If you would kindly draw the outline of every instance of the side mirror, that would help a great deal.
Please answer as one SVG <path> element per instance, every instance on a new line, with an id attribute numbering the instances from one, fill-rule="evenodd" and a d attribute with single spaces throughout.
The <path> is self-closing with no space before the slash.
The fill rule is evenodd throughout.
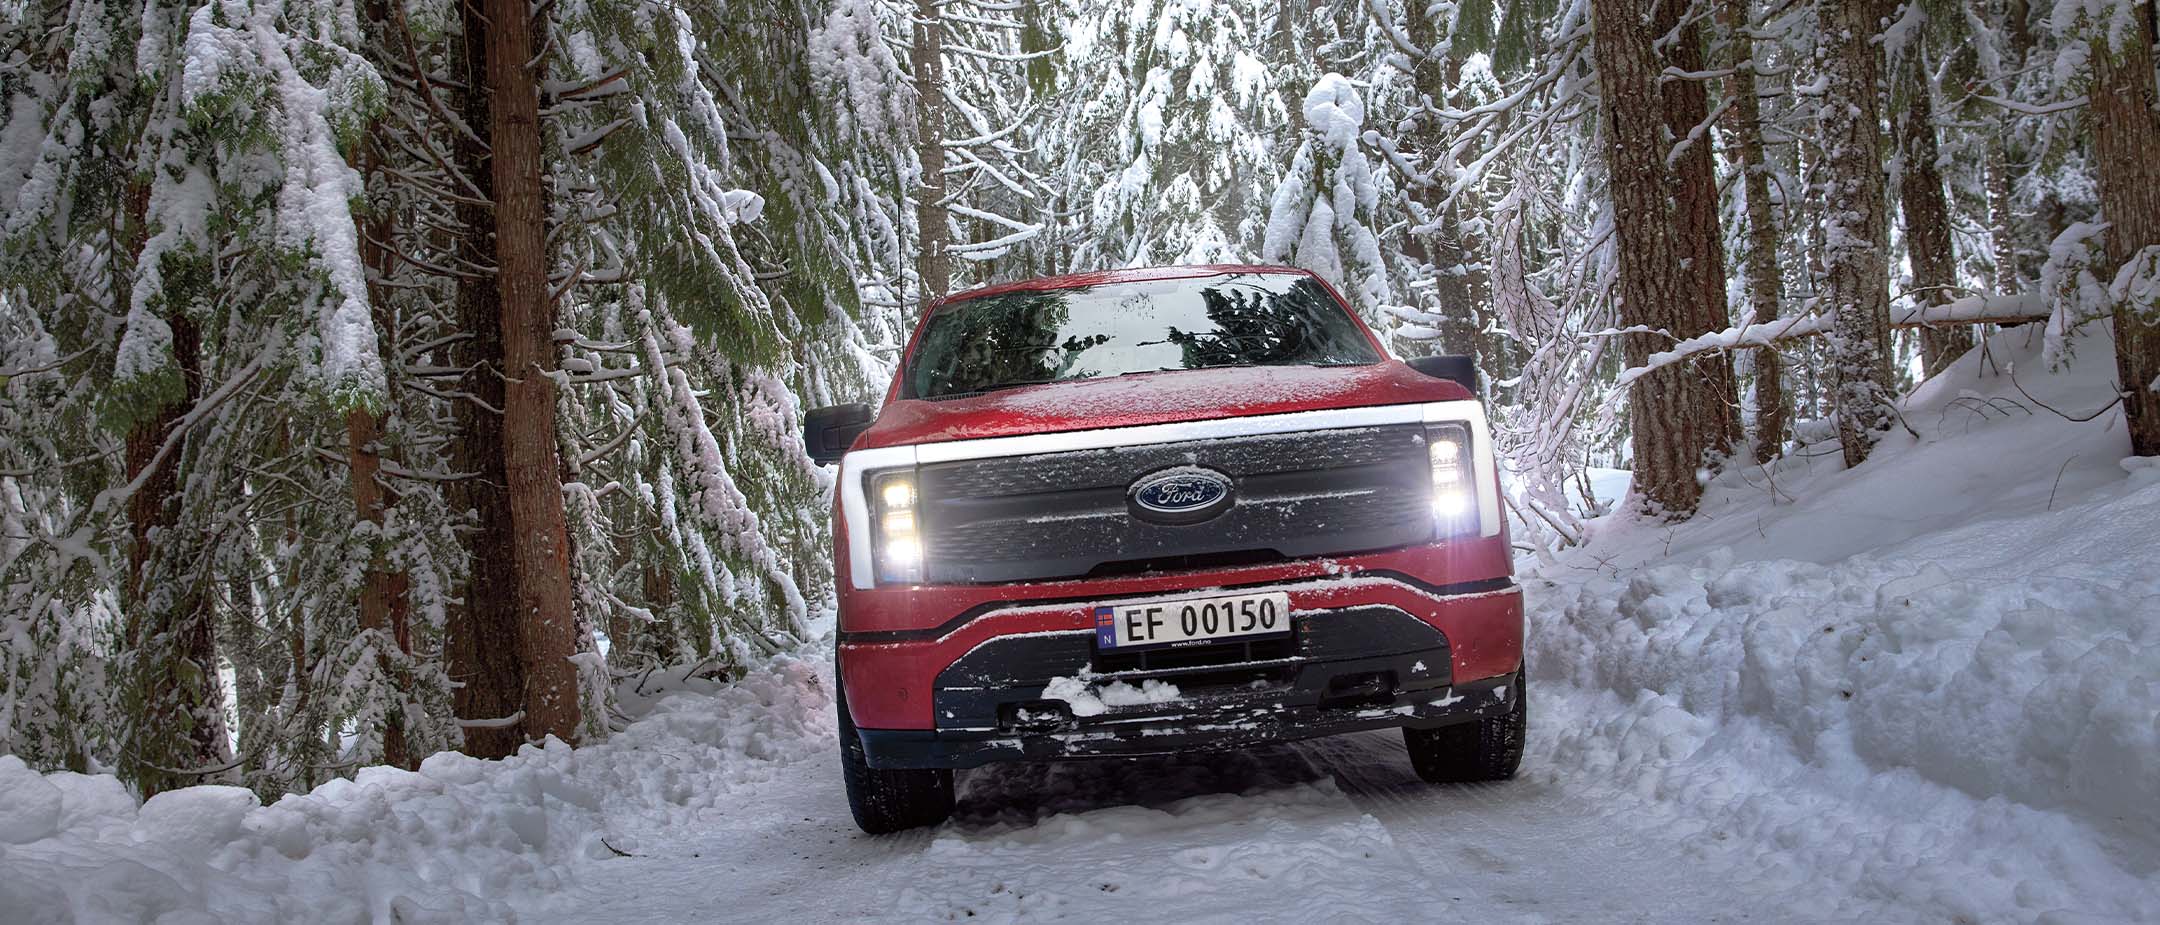
<path id="1" fill-rule="evenodd" d="M 803 439 L 807 453 L 816 463 L 823 465 L 837 463 L 857 439 L 875 420 L 875 410 L 871 405 L 864 403 L 851 403 L 820 408 L 808 412 L 805 417 Z"/>
<path id="2" fill-rule="evenodd" d="M 1442 355 L 1413 358 L 1406 362 L 1409 366 L 1431 377 L 1453 381 L 1461 385 L 1475 396 L 1479 393 L 1478 375 L 1473 357 L 1461 355 Z"/>

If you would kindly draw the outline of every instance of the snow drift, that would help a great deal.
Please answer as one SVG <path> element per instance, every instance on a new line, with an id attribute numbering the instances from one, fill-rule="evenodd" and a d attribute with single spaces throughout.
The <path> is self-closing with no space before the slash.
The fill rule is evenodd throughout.
<path id="1" fill-rule="evenodd" d="M 1832 443 L 1718 479 L 1697 521 L 1670 527 L 1614 517 L 1595 523 L 1591 541 L 1533 582 L 1532 680 L 1565 691 L 1593 725 L 1554 733 L 1558 773 L 1610 774 L 1667 803 L 1688 802 L 1726 827 L 1792 841 L 1811 826 L 1829 838 L 1861 884 L 1976 920 L 2032 919 L 2067 913 L 2137 921 L 2160 905 L 2160 552 L 2150 537 L 2160 518 L 2160 465 L 2131 457 L 2120 413 L 2077 424 L 2039 406 L 2086 411 L 2106 401 L 2113 362 L 2104 340 L 2085 339 L 2064 369 L 2048 371 L 2037 338 L 2012 331 L 1927 385 L 1901 407 L 1920 439 L 1898 433 L 1857 472 L 1838 471 Z"/>

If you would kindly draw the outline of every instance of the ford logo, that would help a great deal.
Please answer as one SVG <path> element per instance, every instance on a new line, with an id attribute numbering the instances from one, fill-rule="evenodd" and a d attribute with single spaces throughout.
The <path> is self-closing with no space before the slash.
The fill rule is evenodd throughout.
<path id="1" fill-rule="evenodd" d="M 1232 499 L 1232 481 L 1229 476 L 1216 470 L 1195 466 L 1180 466 L 1151 473 L 1133 482 L 1129 496 L 1134 514 L 1142 519 L 1164 523 L 1196 523 L 1214 517 L 1228 507 Z"/>

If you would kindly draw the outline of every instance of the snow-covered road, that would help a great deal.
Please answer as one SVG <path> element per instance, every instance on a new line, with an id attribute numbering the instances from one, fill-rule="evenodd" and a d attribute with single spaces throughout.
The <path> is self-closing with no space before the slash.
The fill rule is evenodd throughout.
<path id="1" fill-rule="evenodd" d="M 1563 729 L 1599 725 L 1576 711 L 1597 699 L 1572 696 L 1535 700 L 1533 736 L 1522 779 L 1502 784 L 1433 787 L 1412 775 L 1397 734 L 1370 733 L 1235 753 L 1141 760 L 995 766 L 964 774 L 957 817 L 936 830 L 872 839 L 853 830 L 841 793 L 836 754 L 815 755 L 691 821 L 663 817 L 653 829 L 619 828 L 609 838 L 632 855 L 596 861 L 577 890 L 542 905 L 547 915 L 603 922 L 697 921 L 1014 920 L 1637 922 L 1940 922 L 1957 912 L 1929 891 L 1883 891 L 1839 863 L 1887 827 L 1819 804 L 1817 820 L 1833 823 L 1752 837 L 1723 829 L 1716 804 L 1703 813 L 1558 757 Z M 1754 780 L 1725 792 L 1727 800 L 1752 803 L 1763 795 L 1744 791 Z M 1967 919 L 1980 922 L 2025 917 L 2000 910 Z"/>
<path id="2" fill-rule="evenodd" d="M 957 818 L 940 829 L 880 839 L 861 836 L 847 819 L 835 756 L 808 762 L 746 794 L 696 832 L 625 832 L 642 847 L 633 857 L 613 859 L 552 911 L 587 921 L 814 921 L 861 917 L 925 920 L 1075 918 L 1102 920 L 1468 920 L 1510 922 L 1835 921 L 1931 921 L 1934 911 L 1842 902 L 1812 910 L 1790 908 L 1747 852 L 1672 845 L 1665 830 L 1633 824 L 1609 793 L 1536 768 L 1507 784 L 1434 787 L 1415 778 L 1396 734 L 1370 733 L 1238 753 L 1130 761 L 997 766 L 964 775 Z"/>

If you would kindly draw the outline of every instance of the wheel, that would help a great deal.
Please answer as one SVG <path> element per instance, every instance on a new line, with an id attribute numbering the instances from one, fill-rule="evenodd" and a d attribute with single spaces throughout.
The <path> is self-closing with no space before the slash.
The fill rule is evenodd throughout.
<path id="1" fill-rule="evenodd" d="M 1428 783 L 1451 783 L 1508 780 L 1516 774 L 1522 756 L 1527 716 L 1525 673 L 1519 670 L 1509 688 L 1510 707 L 1501 715 L 1433 729 L 1404 728 L 1405 745 L 1417 774 Z"/>
<path id="2" fill-rule="evenodd" d="M 878 769 L 868 765 L 862 742 L 847 707 L 844 685 L 836 674 L 838 724 L 844 782 L 852 814 L 860 829 L 876 836 L 939 823 L 949 818 L 955 804 L 953 771 L 946 769 Z"/>

